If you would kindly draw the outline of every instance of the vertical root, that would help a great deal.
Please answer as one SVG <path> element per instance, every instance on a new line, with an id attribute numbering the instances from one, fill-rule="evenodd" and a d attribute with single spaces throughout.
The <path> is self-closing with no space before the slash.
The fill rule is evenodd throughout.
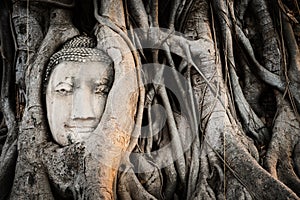
<path id="1" fill-rule="evenodd" d="M 164 107 L 166 108 L 167 116 L 167 121 L 169 128 L 171 141 L 172 145 L 173 155 L 173 161 L 175 158 L 175 163 L 181 183 L 185 186 L 185 180 L 186 174 L 185 176 L 186 168 L 185 163 L 183 150 L 178 131 L 176 125 L 173 115 L 173 114 L 169 101 L 166 90 L 164 87 L 160 87 L 159 90 L 159 94 L 161 95 L 163 102 Z"/>

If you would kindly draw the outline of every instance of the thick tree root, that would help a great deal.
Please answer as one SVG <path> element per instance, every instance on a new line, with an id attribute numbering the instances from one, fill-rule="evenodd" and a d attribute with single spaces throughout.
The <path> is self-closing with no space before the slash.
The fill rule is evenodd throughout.
<path id="1" fill-rule="evenodd" d="M 265 0 L 252 0 L 251 2 L 250 0 L 250 5 L 253 9 L 253 11 L 256 15 L 257 20 L 260 28 L 263 42 L 263 56 L 264 64 L 265 68 L 272 72 L 276 74 L 280 74 L 282 73 L 281 62 L 282 62 L 281 58 L 281 54 L 279 48 L 278 36 L 277 35 L 271 18 Z"/>
<path id="2" fill-rule="evenodd" d="M 16 114 L 14 108 L 14 92 L 15 94 L 14 85 L 14 51 L 13 28 L 11 22 L 10 4 L 6 1 L 0 1 L 0 31 L 1 57 L 0 61 L 2 61 L 1 65 L 2 69 L 0 88 L 1 89 L 0 96 L 0 109 L 3 114 L 5 121 L 7 128 L 7 134 L 4 138 L 2 134 L 2 136 L 5 140 L 3 147 L 1 145 L 0 155 L 1 153 L 0 162 L 0 199 L 8 198 L 6 197 L 10 191 L 13 182 L 14 172 L 16 162 L 17 152 L 16 142 L 18 130 L 17 129 Z"/>
<path id="3" fill-rule="evenodd" d="M 83 199 L 88 196 L 85 191 L 85 187 L 88 187 L 83 183 L 86 183 L 84 173 L 84 155 L 85 157 L 84 149 L 84 145 L 80 144 L 73 144 L 69 146 L 61 148 L 57 144 L 49 143 L 45 146 L 44 146 L 40 153 L 41 153 L 40 157 L 42 158 L 43 164 L 45 166 L 49 179 L 54 190 L 57 195 L 56 198 L 62 198 Z"/>
<path id="4" fill-rule="evenodd" d="M 121 173 L 119 176 L 118 189 L 118 198 L 123 199 L 128 199 L 137 200 L 144 199 L 149 200 L 153 200 L 157 199 L 152 195 L 147 192 L 143 187 L 137 178 L 132 169 L 130 169 L 125 173 Z"/>
<path id="5" fill-rule="evenodd" d="M 275 120 L 275 124 L 273 128 L 273 134 L 265 160 L 266 169 L 271 173 L 271 175 L 281 181 L 293 190 L 300 197 L 300 181 L 295 170 L 295 164 L 293 159 L 298 155 L 293 152 L 297 151 L 296 146 L 300 139 L 299 131 L 300 129 L 300 125 L 296 117 L 294 112 L 291 108 L 290 104 L 283 100 L 281 95 L 277 92 L 277 103 L 279 110 L 278 115 Z"/>
<path id="6" fill-rule="evenodd" d="M 18 139 L 18 147 L 19 155 L 16 168 L 16 172 L 14 184 L 10 198 L 13 199 L 18 199 L 35 198 L 39 197 L 45 199 L 53 199 L 53 195 L 51 191 L 48 179 L 38 154 L 38 150 L 43 147 L 40 146 L 47 140 L 45 120 L 42 109 L 42 98 L 40 90 L 43 84 L 43 76 L 44 68 L 49 58 L 61 44 L 70 38 L 78 34 L 77 30 L 71 25 L 71 17 L 69 11 L 58 9 L 54 9 L 52 12 L 49 30 L 40 47 L 38 54 L 38 56 L 33 64 L 27 69 L 28 76 L 26 80 L 26 85 L 30 85 L 33 87 L 27 88 L 28 99 L 25 112 L 22 123 L 21 132 Z M 62 18 L 67 21 L 62 24 Z M 31 74 L 35 74 L 35 76 L 31 76 Z"/>

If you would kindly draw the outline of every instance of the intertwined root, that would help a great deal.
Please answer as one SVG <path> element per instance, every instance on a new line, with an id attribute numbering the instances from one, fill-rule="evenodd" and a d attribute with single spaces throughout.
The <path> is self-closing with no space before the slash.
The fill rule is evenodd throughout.
<path id="1" fill-rule="evenodd" d="M 300 190 L 299 167 L 299 148 L 299 142 L 300 136 L 299 131 L 300 125 L 295 113 L 291 108 L 290 104 L 284 100 L 283 100 L 281 95 L 277 93 L 277 102 L 279 109 L 278 114 L 276 117 L 274 126 L 272 139 L 269 146 L 265 160 L 265 164 L 266 168 L 270 173 L 273 177 L 281 181 L 289 187 L 298 195 Z"/>

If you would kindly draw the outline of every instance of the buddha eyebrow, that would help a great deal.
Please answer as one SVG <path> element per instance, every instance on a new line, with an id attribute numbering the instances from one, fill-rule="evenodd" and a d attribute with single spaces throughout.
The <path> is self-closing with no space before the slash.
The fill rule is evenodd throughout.
<path id="1" fill-rule="evenodd" d="M 110 79 L 108 78 L 102 78 L 101 80 L 97 80 L 96 83 L 96 84 L 103 85 L 108 85 L 110 83 Z"/>
<path id="2" fill-rule="evenodd" d="M 57 85 L 54 87 L 60 86 L 58 85 L 66 83 L 72 85 L 73 85 L 74 81 L 74 77 L 65 77 L 65 80 L 61 81 L 59 81 Z"/>

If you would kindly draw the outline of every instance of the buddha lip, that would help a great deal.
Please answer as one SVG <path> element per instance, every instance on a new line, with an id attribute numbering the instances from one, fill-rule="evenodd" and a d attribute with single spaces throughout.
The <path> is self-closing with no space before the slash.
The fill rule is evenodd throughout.
<path id="1" fill-rule="evenodd" d="M 90 132 L 94 131 L 95 128 L 94 127 L 86 126 L 73 126 L 71 127 L 67 127 L 74 132 L 80 132 L 85 133 L 86 132 Z"/>

